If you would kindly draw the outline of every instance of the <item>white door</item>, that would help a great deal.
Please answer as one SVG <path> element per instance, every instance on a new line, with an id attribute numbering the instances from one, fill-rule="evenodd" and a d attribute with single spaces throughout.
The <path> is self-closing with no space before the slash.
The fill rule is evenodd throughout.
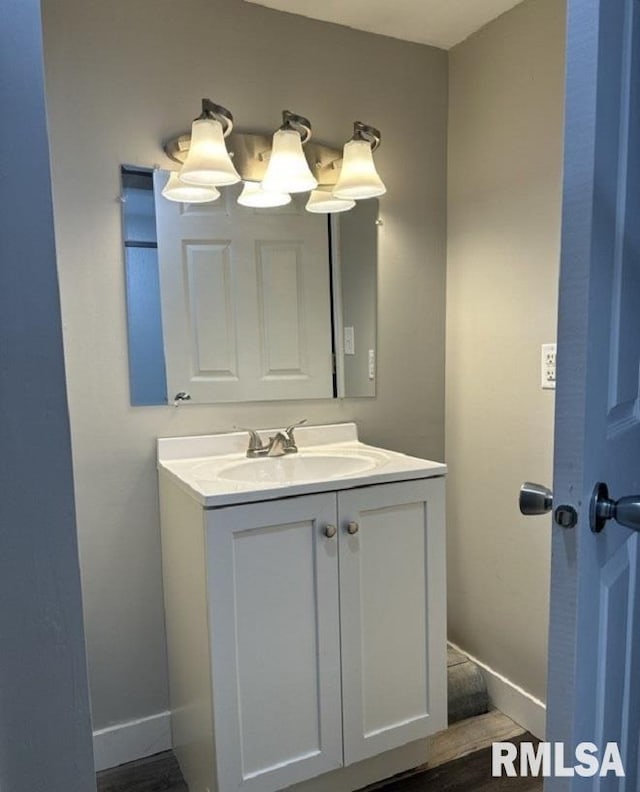
<path id="1" fill-rule="evenodd" d="M 224 188 L 217 202 L 205 204 L 181 204 L 167 200 L 160 195 L 168 174 L 156 170 L 154 177 L 163 330 L 169 397 L 186 390 L 194 403 L 280 399 L 331 398 L 333 394 L 328 226 L 325 217 L 308 213 L 298 197 L 288 207 L 256 210 L 236 205 L 237 188 Z"/>
<path id="2" fill-rule="evenodd" d="M 207 544 L 211 648 L 217 772 L 221 792 L 272 792 L 342 766 L 342 730 L 340 706 L 340 668 L 337 535 L 330 527 L 337 525 L 335 492 L 213 510 L 207 514 Z"/>
<path id="3" fill-rule="evenodd" d="M 435 733 L 447 726 L 444 497 L 444 479 L 436 478 L 348 490 L 338 493 L 340 536 L 340 588 L 344 750 L 345 766 Z"/>
<path id="4" fill-rule="evenodd" d="M 547 790 L 613 790 L 635 792 L 640 786 L 638 745 L 640 734 L 640 606 L 638 534 L 640 521 L 640 4 L 637 0 L 569 0 L 567 94 L 561 292 L 559 322 L 554 491 L 554 507 L 566 515 L 574 508 L 579 518 L 575 529 L 554 525 L 553 539 L 548 722 L 547 739 L 565 742 L 570 753 L 578 742 L 619 743 L 627 777 L 549 779 Z M 606 483 L 613 499 L 635 495 L 634 505 L 610 515 L 636 526 L 635 530 L 612 519 L 605 521 L 606 503 L 593 512 L 592 495 L 598 482 Z"/>

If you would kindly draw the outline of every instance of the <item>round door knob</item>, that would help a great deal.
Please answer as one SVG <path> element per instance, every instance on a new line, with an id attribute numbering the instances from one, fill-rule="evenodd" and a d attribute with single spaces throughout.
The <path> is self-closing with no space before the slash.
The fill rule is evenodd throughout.
<path id="1" fill-rule="evenodd" d="M 550 511 L 553 504 L 553 494 L 551 490 L 545 486 L 530 482 L 525 482 L 520 489 L 519 498 L 519 506 L 520 510 L 523 515 L 541 515 Z"/>
<path id="2" fill-rule="evenodd" d="M 174 401 L 173 403 L 176 408 L 181 404 L 191 400 L 191 395 L 185 391 L 181 391 L 174 396 Z"/>
<path id="3" fill-rule="evenodd" d="M 607 484 L 600 482 L 595 485 L 590 507 L 590 518 L 591 528 L 594 533 L 600 533 L 603 529 L 608 520 L 612 519 L 621 525 L 636 531 L 640 531 L 640 495 L 629 496 L 616 500 L 610 499 Z"/>
<path id="4" fill-rule="evenodd" d="M 327 524 L 324 529 L 324 533 L 327 538 L 332 538 L 336 536 L 337 530 L 336 526 L 331 524 Z"/>
<path id="5" fill-rule="evenodd" d="M 347 525 L 347 532 L 351 535 L 353 535 L 357 533 L 359 529 L 359 526 L 357 522 L 349 522 Z"/>

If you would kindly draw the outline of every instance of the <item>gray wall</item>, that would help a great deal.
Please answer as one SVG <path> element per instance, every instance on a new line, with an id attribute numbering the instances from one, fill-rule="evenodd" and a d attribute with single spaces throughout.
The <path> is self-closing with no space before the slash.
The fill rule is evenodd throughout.
<path id="1" fill-rule="evenodd" d="M 306 416 L 311 422 L 357 420 L 364 440 L 439 460 L 443 457 L 447 60 L 445 52 L 271 11 L 235 0 L 112 0 L 44 0 L 46 65 L 52 146 L 55 216 L 61 288 L 94 727 L 160 712 L 167 706 L 158 514 L 154 446 L 156 437 L 227 431 L 234 425 L 274 426 Z M 378 394 L 376 400 L 185 407 L 130 408 L 129 404 L 120 212 L 118 201 L 120 164 L 167 165 L 160 142 L 187 129 L 204 95 L 231 108 L 240 128 L 270 130 L 278 125 L 284 107 L 310 116 L 317 139 L 339 145 L 350 136 L 353 119 L 378 124 L 384 135 L 376 160 L 389 191 L 382 201 L 384 226 L 380 228 Z"/>
<path id="2" fill-rule="evenodd" d="M 551 483 L 554 395 L 540 389 L 540 344 L 555 341 L 559 260 L 565 7 L 563 0 L 527 0 L 451 51 L 450 76 L 447 323 L 447 383 L 446 456 L 450 469 L 448 485 L 449 632 L 451 639 L 533 695 L 544 701 L 547 653 L 550 518 L 522 518 L 517 511 L 517 492 L 524 479 Z"/>
<path id="3" fill-rule="evenodd" d="M 39 0 L 0 0 L 0 105 L 3 111 L 0 126 L 0 353 L 0 761 L 0 788 L 10 792 L 86 792 L 95 787 L 77 543 L 74 513 L 71 453 L 54 238 L 48 144 L 45 111 L 40 10 Z"/>

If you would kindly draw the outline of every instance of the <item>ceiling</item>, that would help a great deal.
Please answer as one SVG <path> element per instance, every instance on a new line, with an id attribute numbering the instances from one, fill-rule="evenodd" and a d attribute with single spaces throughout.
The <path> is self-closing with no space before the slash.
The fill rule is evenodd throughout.
<path id="1" fill-rule="evenodd" d="M 392 0 L 321 0 L 246 0 L 253 3 L 278 10 L 335 23 L 370 32 L 447 49 L 462 41 L 487 23 L 518 4 L 522 0 Z"/>

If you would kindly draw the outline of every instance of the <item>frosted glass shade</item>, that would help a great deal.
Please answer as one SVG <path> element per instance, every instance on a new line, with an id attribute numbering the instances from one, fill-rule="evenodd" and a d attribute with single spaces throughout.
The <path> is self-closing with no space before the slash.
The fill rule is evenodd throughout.
<path id="1" fill-rule="evenodd" d="M 271 156 L 262 184 L 263 190 L 284 193 L 295 193 L 308 191 L 313 189 L 317 186 L 317 182 L 310 169 L 303 152 L 300 134 L 294 130 L 281 129 L 274 133 Z"/>
<path id="2" fill-rule="evenodd" d="M 169 200 L 184 203 L 204 203 L 216 201 L 220 196 L 220 192 L 214 187 L 191 185 L 186 184 L 179 179 L 177 172 L 171 172 L 170 176 L 165 186 L 162 191 L 162 195 Z"/>
<path id="3" fill-rule="evenodd" d="M 351 140 L 344 145 L 343 161 L 340 175 L 333 191 L 333 195 L 337 198 L 357 200 L 376 197 L 386 193 L 386 188 L 376 171 L 370 143 L 365 140 Z"/>
<path id="4" fill-rule="evenodd" d="M 346 200 L 335 197 L 330 191 L 322 190 L 313 190 L 310 195 L 306 206 L 306 210 L 312 213 L 334 213 L 347 211 L 353 208 L 357 203 L 353 200 Z"/>
<path id="5" fill-rule="evenodd" d="M 288 205 L 291 201 L 291 196 L 286 193 L 272 192 L 264 190 L 260 182 L 252 182 L 246 181 L 244 185 L 243 191 L 236 201 L 243 206 L 258 208 L 264 208 Z"/>
<path id="6" fill-rule="evenodd" d="M 205 118 L 195 120 L 192 125 L 191 143 L 187 157 L 179 174 L 179 179 L 187 184 L 194 184 L 200 186 L 222 186 L 236 183 L 241 180 L 232 162 L 226 147 L 223 134 L 222 124 L 214 119 Z"/>

